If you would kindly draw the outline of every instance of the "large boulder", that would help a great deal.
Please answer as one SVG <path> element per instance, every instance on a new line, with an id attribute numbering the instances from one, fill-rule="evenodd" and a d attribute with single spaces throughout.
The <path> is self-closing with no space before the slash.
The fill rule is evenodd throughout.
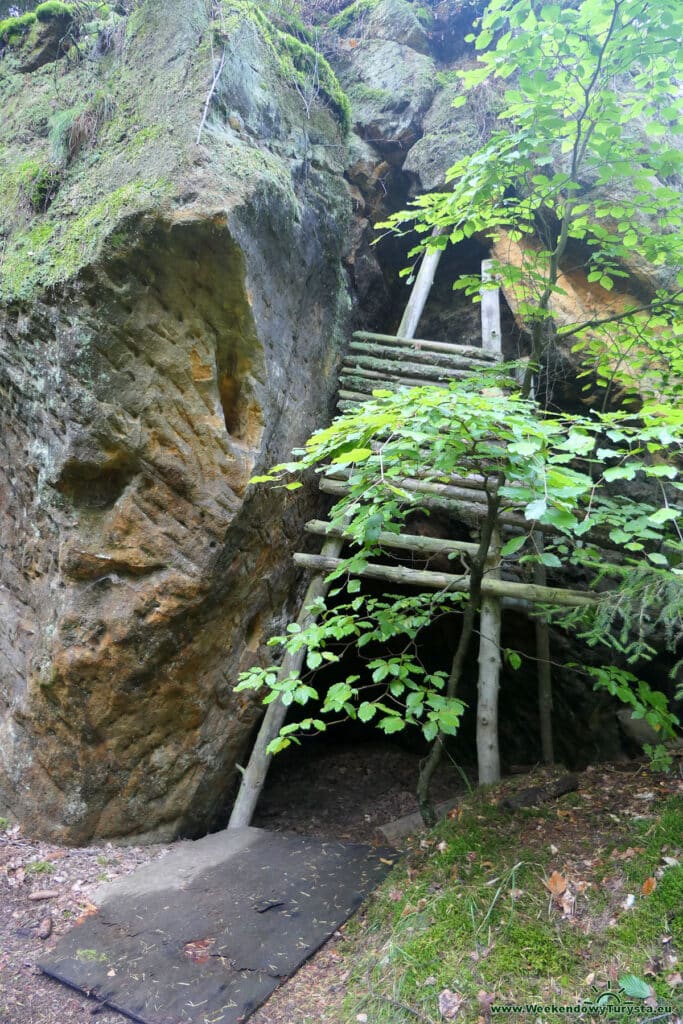
<path id="1" fill-rule="evenodd" d="M 429 107 L 436 88 L 434 60 L 428 55 L 428 37 L 416 13 L 416 6 L 406 0 L 380 0 L 372 4 L 355 3 L 330 22 L 330 29 L 333 35 L 329 45 L 335 53 L 334 63 L 351 103 L 353 127 L 362 138 L 369 140 L 377 149 L 401 163 L 407 151 L 421 134 L 423 117 Z"/>
<path id="2" fill-rule="evenodd" d="M 27 53 L 8 50 L 0 67 L 4 119 L 0 128 L 1 229 L 4 244 L 0 296 L 0 812 L 20 819 L 29 830 L 66 842 L 127 837 L 157 839 L 198 832 L 219 820 L 258 712 L 252 699 L 232 692 L 239 671 L 265 657 L 264 642 L 283 622 L 298 597 L 290 558 L 312 495 L 249 486 L 250 474 L 280 461 L 328 416 L 349 306 L 341 258 L 351 204 L 342 174 L 344 146 L 335 97 L 317 92 L 310 103 L 289 80 L 273 36 L 250 4 L 224 3 L 219 20 L 210 25 L 203 0 L 144 0 L 130 17 L 83 29 L 78 49 L 92 58 L 45 66 L 26 77 L 19 68 Z M 75 107 L 64 111 L 66 95 L 76 97 Z"/>

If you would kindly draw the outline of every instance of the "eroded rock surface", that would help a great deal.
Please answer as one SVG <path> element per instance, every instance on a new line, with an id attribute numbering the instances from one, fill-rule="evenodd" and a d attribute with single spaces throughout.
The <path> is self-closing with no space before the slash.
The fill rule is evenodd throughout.
<path id="1" fill-rule="evenodd" d="M 204 829 L 220 816 L 258 711 L 251 699 L 232 693 L 238 672 L 253 663 L 297 596 L 290 555 L 312 498 L 247 486 L 251 473 L 280 461 L 327 417 L 349 305 L 340 258 L 351 206 L 342 176 L 344 147 L 338 120 L 321 98 L 306 111 L 257 23 L 240 17 L 238 31 L 213 35 L 231 70 L 209 103 L 209 117 L 199 133 L 212 76 L 206 6 L 198 0 L 146 0 L 128 20 L 112 16 L 105 55 L 91 61 L 60 61 L 23 76 L 27 44 L 0 64 L 0 88 L 8 116 L 0 134 L 4 189 L 0 337 L 0 810 L 19 818 L 29 830 L 70 843 L 96 836 L 163 838 Z M 32 208 L 25 192 L 35 167 L 56 163 L 49 131 L 68 94 L 83 98 L 84 110 L 97 93 L 107 98 L 91 134 L 60 165 L 60 188 L 47 209 Z M 326 157 L 311 159 L 316 144 Z"/>

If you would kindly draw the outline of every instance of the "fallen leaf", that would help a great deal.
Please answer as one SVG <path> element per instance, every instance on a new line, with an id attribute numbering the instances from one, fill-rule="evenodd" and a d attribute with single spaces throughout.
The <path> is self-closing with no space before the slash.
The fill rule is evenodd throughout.
<path id="1" fill-rule="evenodd" d="M 403 894 L 401 890 L 397 889 L 392 889 L 389 894 L 390 900 L 395 902 L 399 901 L 403 898 Z"/>
<path id="2" fill-rule="evenodd" d="M 436 976 L 430 975 L 422 982 L 423 987 L 426 986 L 431 986 L 435 985 L 437 980 Z"/>
<path id="3" fill-rule="evenodd" d="M 549 878 L 543 883 L 553 896 L 557 898 L 559 896 L 564 893 L 567 887 L 567 883 L 563 876 L 558 871 L 553 871 Z"/>
<path id="4" fill-rule="evenodd" d="M 667 866 L 671 867 L 680 866 L 680 860 L 674 857 L 667 856 L 663 856 L 662 859 Z"/>
<path id="5" fill-rule="evenodd" d="M 595 979 L 595 972 L 590 972 L 583 981 L 588 986 L 593 986 Z"/>
<path id="6" fill-rule="evenodd" d="M 496 998 L 495 993 L 489 993 L 484 990 L 480 990 L 477 995 L 479 1009 L 485 1014 L 489 1013 L 491 1005 L 495 1002 Z"/>
<path id="7" fill-rule="evenodd" d="M 464 997 L 460 994 L 447 989 L 443 989 L 439 996 L 438 1002 L 440 1015 L 447 1020 L 452 1020 L 456 1018 L 464 1002 Z"/>
<path id="8" fill-rule="evenodd" d="M 655 877 L 650 877 L 645 880 L 642 886 L 642 891 L 643 895 L 647 896 L 651 895 L 654 891 L 656 887 L 657 883 Z"/>
<path id="9" fill-rule="evenodd" d="M 683 977 L 680 972 L 675 972 L 675 973 L 668 975 L 665 979 L 668 985 L 673 988 L 679 985 L 683 984 Z"/>
<path id="10" fill-rule="evenodd" d="M 51 916 L 49 915 L 43 918 L 36 930 L 36 937 L 42 940 L 49 938 L 52 932 L 53 924 Z"/>
<path id="11" fill-rule="evenodd" d="M 107 972 L 107 976 L 110 977 L 115 977 L 116 975 L 116 971 L 112 968 Z"/>
<path id="12" fill-rule="evenodd" d="M 442 840 L 438 843 L 436 848 L 438 852 L 443 853 L 447 850 L 448 846 L 447 842 Z"/>

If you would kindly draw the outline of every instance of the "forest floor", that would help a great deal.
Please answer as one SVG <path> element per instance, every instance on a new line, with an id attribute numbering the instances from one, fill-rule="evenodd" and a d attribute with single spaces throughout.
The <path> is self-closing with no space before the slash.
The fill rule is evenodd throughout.
<path id="1" fill-rule="evenodd" d="M 502 795 L 545 781 L 543 769 L 509 779 L 497 788 L 468 795 L 459 774 L 445 770 L 435 795 L 438 800 L 461 791 L 462 803 L 433 832 L 418 832 L 404 843 L 406 856 L 359 916 L 343 928 L 249 1019 L 255 1024 L 392 1024 L 457 1020 L 462 1024 L 488 1024 L 495 1001 L 550 1000 L 560 1003 L 595 992 L 609 998 L 625 976 L 633 975 L 640 986 L 641 1019 L 660 1019 L 672 1024 L 683 1011 L 683 785 L 679 764 L 671 775 L 650 774 L 641 763 L 594 766 L 579 776 L 579 791 L 537 807 L 503 812 L 497 807 Z M 40 974 L 35 962 L 90 906 L 91 893 L 103 882 L 127 874 L 169 848 L 107 846 L 67 849 L 29 839 L 16 828 L 0 831 L 0 1024 L 125 1024 L 125 1019 Z M 294 756 L 274 772 L 255 825 L 356 841 L 381 841 L 377 826 L 414 809 L 413 792 L 418 755 L 389 746 L 364 744 L 332 748 L 312 761 Z M 538 1014 L 521 1020 L 551 1020 Z"/>

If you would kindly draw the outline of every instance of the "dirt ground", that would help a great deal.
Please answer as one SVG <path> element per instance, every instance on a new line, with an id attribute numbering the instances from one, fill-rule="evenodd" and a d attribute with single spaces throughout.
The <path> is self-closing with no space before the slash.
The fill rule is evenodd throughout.
<path id="1" fill-rule="evenodd" d="M 169 847 L 97 846 L 75 850 L 37 841 L 14 828 L 0 833 L 0 1024 L 82 1024 L 93 1020 L 101 1024 L 124 1024 L 128 1018 L 101 1010 L 98 1003 L 45 977 L 35 963 L 89 908 L 91 894 L 102 883 L 130 873 L 143 864 L 162 856 Z M 265 828 L 360 842 L 385 842 L 377 826 L 416 810 L 414 791 L 420 755 L 392 745 L 374 742 L 324 746 L 284 753 L 275 762 L 253 825 Z M 335 998 L 334 985 L 340 985 L 338 996 L 343 992 L 343 979 L 330 979 L 338 960 L 334 939 L 253 1017 L 254 1024 L 324 1022 Z M 434 794 L 437 801 L 455 796 L 464 783 L 454 766 L 446 764 L 435 783 Z"/>
<path id="2" fill-rule="evenodd" d="M 86 849 L 66 849 L 32 840 L 16 828 L 0 833 L 0 1024 L 126 1024 L 126 1017 L 102 1010 L 96 1002 L 43 976 L 35 963 L 89 907 L 93 889 L 165 854 L 169 847 L 94 846 Z M 376 742 L 336 745 L 287 753 L 276 760 L 254 824 L 266 828 L 362 842 L 383 842 L 378 826 L 416 810 L 414 790 L 420 755 L 391 745 Z M 337 934 L 249 1019 L 254 1024 L 337 1024 L 344 1019 L 341 1008 L 349 971 Z M 609 826 L 610 816 L 620 812 L 620 804 L 637 806 L 643 790 L 643 766 L 636 763 L 590 767 L 580 778 L 580 791 L 586 796 L 585 811 L 562 820 L 555 842 L 569 844 L 576 831 L 599 840 L 598 831 Z M 465 790 L 465 782 L 454 765 L 445 764 L 432 792 L 436 801 L 456 797 Z M 681 764 L 674 774 L 646 784 L 653 800 L 681 788 Z M 503 789 L 516 789 L 544 781 L 541 770 L 509 780 Z"/>

